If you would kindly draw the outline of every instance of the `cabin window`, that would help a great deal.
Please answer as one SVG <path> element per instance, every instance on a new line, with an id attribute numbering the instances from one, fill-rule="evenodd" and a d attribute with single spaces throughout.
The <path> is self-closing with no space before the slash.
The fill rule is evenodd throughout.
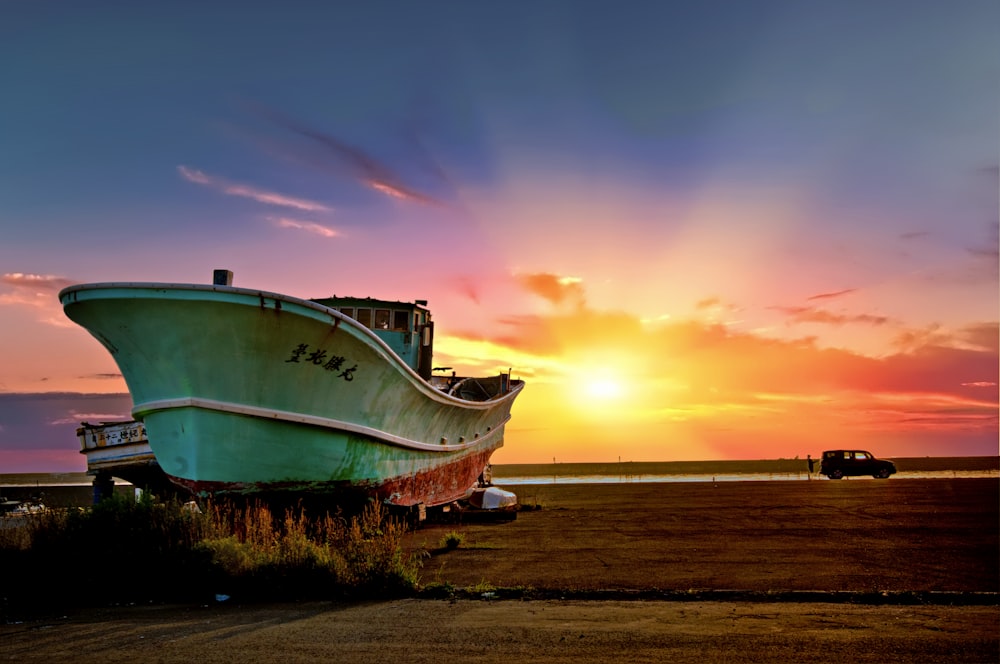
<path id="1" fill-rule="evenodd" d="M 349 317 L 354 318 L 354 307 L 341 307 L 339 310 L 340 312 Z"/>
<path id="2" fill-rule="evenodd" d="M 414 312 L 413 319 L 413 330 L 415 331 L 419 330 L 420 326 L 420 312 Z"/>
<path id="3" fill-rule="evenodd" d="M 374 324 L 373 329 L 384 330 L 388 330 L 390 321 L 390 310 L 386 309 L 375 309 Z"/>
<path id="4" fill-rule="evenodd" d="M 407 325 L 408 321 L 408 312 L 404 310 L 395 310 L 393 313 L 393 324 L 392 329 L 396 331 L 407 331 L 408 329 Z"/>
<path id="5" fill-rule="evenodd" d="M 357 313 L 356 320 L 363 325 L 370 328 L 371 326 L 371 309 L 364 308 L 358 308 Z"/>

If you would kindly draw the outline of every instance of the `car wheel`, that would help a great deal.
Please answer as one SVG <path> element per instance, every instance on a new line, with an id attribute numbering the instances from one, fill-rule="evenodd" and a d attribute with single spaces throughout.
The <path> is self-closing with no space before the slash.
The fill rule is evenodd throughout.
<path id="1" fill-rule="evenodd" d="M 875 473 L 873 477 L 880 479 L 887 479 L 890 475 L 890 471 L 886 468 L 882 468 Z"/>
<path id="2" fill-rule="evenodd" d="M 828 475 L 829 479 L 837 480 L 842 479 L 843 475 L 843 471 L 838 469 L 831 471 Z"/>

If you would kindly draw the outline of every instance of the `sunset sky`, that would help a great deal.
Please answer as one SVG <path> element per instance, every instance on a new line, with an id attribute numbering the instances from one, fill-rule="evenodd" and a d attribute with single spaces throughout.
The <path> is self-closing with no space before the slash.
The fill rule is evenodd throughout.
<path id="1" fill-rule="evenodd" d="M 84 471 L 74 428 L 79 422 L 129 418 L 127 389 L 104 347 L 64 316 L 55 295 L 67 284 L 105 281 L 210 282 L 215 267 L 234 271 L 234 284 L 308 298 L 342 295 L 428 301 L 436 322 L 436 362 L 474 375 L 509 368 L 527 382 L 494 463 L 791 458 L 842 446 L 866 448 L 883 457 L 998 454 L 998 156 L 1000 149 L 1000 5 L 995 0 L 814 2 L 809 0 L 485 2 L 0 2 L 0 473 Z"/>

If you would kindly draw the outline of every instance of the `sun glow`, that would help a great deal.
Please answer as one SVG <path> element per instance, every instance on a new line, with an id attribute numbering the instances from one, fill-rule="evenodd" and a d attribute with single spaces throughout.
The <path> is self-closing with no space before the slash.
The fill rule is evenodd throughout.
<path id="1" fill-rule="evenodd" d="M 562 380 L 567 391 L 566 396 L 576 409 L 588 414 L 607 413 L 610 407 L 617 411 L 632 410 L 640 405 L 635 402 L 636 396 L 645 392 L 640 386 L 646 384 L 646 378 L 640 368 L 640 362 L 626 350 L 611 346 L 589 347 L 564 363 Z"/>

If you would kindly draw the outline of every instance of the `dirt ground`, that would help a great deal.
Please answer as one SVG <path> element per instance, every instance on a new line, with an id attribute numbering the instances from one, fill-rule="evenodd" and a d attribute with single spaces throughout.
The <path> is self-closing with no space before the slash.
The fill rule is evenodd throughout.
<path id="1" fill-rule="evenodd" d="M 510 522 L 437 524 L 423 527 L 409 536 L 408 547 L 424 558 L 423 583 L 467 590 L 462 599 L 407 599 L 354 604 L 315 602 L 297 604 L 121 607 L 54 615 L 47 619 L 0 626 L 0 659 L 63 661 L 268 661 L 435 662 L 455 658 L 461 661 L 604 662 L 608 661 L 845 662 L 1000 662 L 1000 482 L 994 479 L 918 480 L 872 480 L 532 486 L 512 487 L 523 503 L 542 505 Z M 463 537 L 459 548 L 443 552 L 440 539 L 452 530 Z M 521 599 L 505 599 L 513 588 Z"/>
<path id="2" fill-rule="evenodd" d="M 424 582 L 439 580 L 462 586 L 481 584 L 566 589 L 732 589 L 766 591 L 1000 591 L 998 523 L 1000 481 L 994 480 L 852 480 L 532 486 L 512 487 L 522 504 L 541 504 L 540 512 L 522 512 L 516 521 L 504 524 L 441 525 L 416 531 L 412 543 L 433 551 L 444 533 L 454 530 L 464 536 L 463 546 L 445 555 L 433 557 L 424 564 Z"/>

